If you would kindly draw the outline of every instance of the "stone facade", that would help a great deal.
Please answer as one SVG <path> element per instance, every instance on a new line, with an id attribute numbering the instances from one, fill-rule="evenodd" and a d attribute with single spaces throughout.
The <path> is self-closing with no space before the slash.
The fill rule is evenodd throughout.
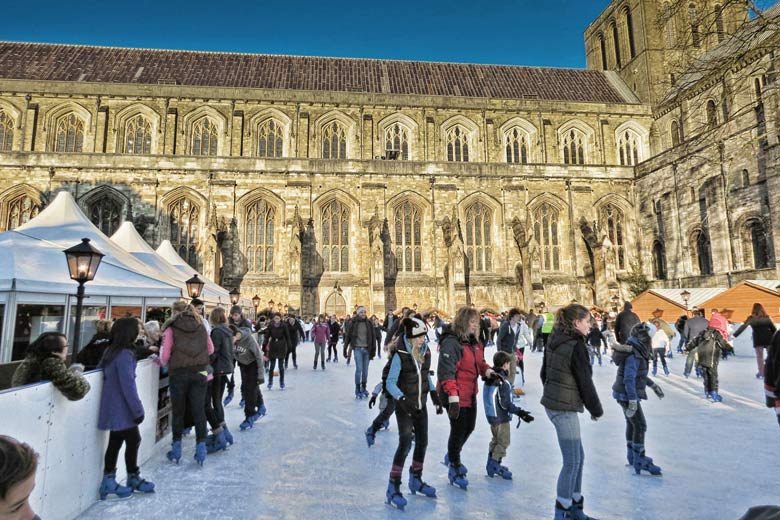
<path id="1" fill-rule="evenodd" d="M 356 60 L 276 57 L 0 43 L 0 94 L 0 227 L 9 230 L 34 215 L 58 190 L 70 190 L 93 221 L 107 234 L 128 218 L 153 246 L 169 238 L 183 257 L 209 277 L 248 296 L 285 303 L 306 314 L 323 311 L 342 313 L 364 303 L 375 315 L 406 304 L 452 311 L 464 303 L 496 308 L 579 302 L 609 305 L 612 297 L 630 297 L 627 276 L 638 268 L 658 283 L 718 284 L 725 273 L 756 271 L 741 260 L 757 257 L 738 244 L 759 218 L 772 249 L 777 225 L 767 198 L 779 182 L 771 164 L 776 137 L 768 142 L 762 159 L 755 158 L 753 143 L 691 135 L 684 147 L 667 142 L 669 119 L 679 104 L 698 106 L 696 99 L 658 103 L 648 89 L 658 69 L 638 80 L 624 73 Z M 710 275 L 693 269 L 686 240 L 698 225 L 713 245 Z M 757 126 L 748 112 L 725 123 L 744 133 Z M 751 186 L 730 188 L 732 173 L 755 171 Z M 585 34 L 590 66 L 593 52 L 594 23 Z M 761 267 L 775 275 L 776 251 Z M 684 199 L 689 184 L 702 196 L 691 202 Z M 656 3 L 631 1 L 630 12 Z M 634 52 L 638 57 L 648 45 L 638 38 Z M 692 153 L 692 142 L 701 142 L 705 155 Z M 609 13 L 623 5 L 613 4 L 599 20 L 609 23 Z M 659 243 L 664 263 L 654 262 Z M 251 73 L 260 69 L 277 72 L 271 76 Z M 293 67 L 303 83 L 295 75 L 278 72 Z M 74 57 L 66 68 L 62 55 Z"/>

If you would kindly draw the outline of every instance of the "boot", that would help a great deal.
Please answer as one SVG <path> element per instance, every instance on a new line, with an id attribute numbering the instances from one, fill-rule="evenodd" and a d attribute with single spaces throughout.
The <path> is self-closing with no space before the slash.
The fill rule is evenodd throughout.
<path id="1" fill-rule="evenodd" d="M 227 406 L 232 400 L 234 396 L 234 394 L 233 392 L 229 392 L 226 396 L 223 401 L 223 406 Z"/>
<path id="2" fill-rule="evenodd" d="M 500 461 L 489 456 L 486 467 L 487 475 L 492 478 L 497 475 L 501 477 L 506 480 L 512 480 L 512 474 L 507 467 L 501 466 Z"/>
<path id="3" fill-rule="evenodd" d="M 654 377 L 657 373 L 657 368 L 655 365 L 652 370 L 652 374 Z"/>
<path id="4" fill-rule="evenodd" d="M 669 369 L 667 368 L 669 367 L 663 367 L 664 372 L 667 377 L 670 373 Z"/>
<path id="5" fill-rule="evenodd" d="M 369 426 L 365 432 L 366 439 L 369 449 L 375 442 L 375 436 L 376 432 L 374 430 L 373 426 Z"/>
<path id="6" fill-rule="evenodd" d="M 575 518 L 572 512 L 573 507 L 566 508 L 562 505 L 556 499 L 555 508 L 555 513 L 554 520 L 571 520 Z"/>
<path id="7" fill-rule="evenodd" d="M 589 516 L 584 513 L 584 497 L 581 497 L 578 502 L 574 500 L 570 509 L 572 517 L 577 520 L 599 520 Z"/>
<path id="8" fill-rule="evenodd" d="M 421 480 L 421 471 L 413 471 L 410 467 L 409 487 L 410 491 L 414 496 L 418 492 L 430 498 L 436 498 L 436 489 Z"/>
<path id="9" fill-rule="evenodd" d="M 205 442 L 200 442 L 196 444 L 196 449 L 195 453 L 194 458 L 197 463 L 202 466 L 206 458 L 207 451 Z"/>
<path id="10" fill-rule="evenodd" d="M 389 423 L 389 419 L 386 419 L 382 424 L 382 429 L 387 430 L 389 430 L 390 425 Z"/>
<path id="11" fill-rule="evenodd" d="M 443 464 L 449 467 L 450 465 L 449 454 L 445 453 Z M 461 467 L 464 475 L 468 473 L 468 469 L 464 466 L 466 465 L 460 464 Z"/>
<path id="12" fill-rule="evenodd" d="M 359 385 L 354 385 L 356 386 L 355 391 L 355 399 L 362 399 L 362 393 Z"/>
<path id="13" fill-rule="evenodd" d="M 140 477 L 140 472 L 136 472 L 128 475 L 127 480 L 127 486 L 133 489 L 134 491 L 144 493 L 154 493 L 155 488 L 155 484 L 144 479 Z"/>
<path id="14" fill-rule="evenodd" d="M 99 490 L 99 495 L 101 500 L 106 500 L 109 495 L 114 494 L 118 499 L 123 499 L 131 497 L 133 493 L 133 489 L 130 487 L 122 486 L 117 483 L 115 477 L 115 473 L 106 473 L 103 478 Z"/>
<path id="15" fill-rule="evenodd" d="M 467 490 L 468 485 L 468 481 L 466 477 L 466 473 L 463 466 L 459 464 L 457 465 L 450 463 L 448 473 L 448 477 L 450 484 L 459 487 L 464 490 Z"/>
<path id="16" fill-rule="evenodd" d="M 243 399 L 241 399 L 239 403 L 239 408 L 244 408 L 245 406 L 245 400 Z"/>
<path id="17" fill-rule="evenodd" d="M 240 430 L 243 431 L 253 428 L 254 421 L 253 416 L 251 417 L 247 417 L 239 426 Z"/>
<path id="18" fill-rule="evenodd" d="M 280 383 L 280 390 L 284 390 L 285 389 L 285 385 L 284 383 Z"/>
<path id="19" fill-rule="evenodd" d="M 626 443 L 627 451 L 627 461 L 629 466 L 633 466 L 634 454 L 634 447 L 633 442 L 628 442 Z"/>
<path id="20" fill-rule="evenodd" d="M 651 458 L 645 456 L 644 448 L 644 444 L 634 444 L 634 462 L 633 464 L 636 475 L 640 475 L 642 470 L 646 471 L 652 475 L 661 475 L 661 468 L 654 464 Z"/>
<path id="21" fill-rule="evenodd" d="M 501 465 L 502 459 L 498 459 L 498 466 L 499 470 L 498 473 L 503 479 L 508 480 L 512 480 L 512 473 L 508 468 L 508 467 Z"/>
<path id="22" fill-rule="evenodd" d="M 182 453 L 181 441 L 173 441 L 171 449 L 166 455 L 167 459 L 178 464 L 181 457 Z"/>
<path id="23" fill-rule="evenodd" d="M 225 437 L 225 439 L 228 445 L 233 445 L 234 441 L 232 434 L 229 430 L 227 426 L 224 424 L 222 426 Z"/>
<path id="24" fill-rule="evenodd" d="M 227 443 L 224 432 L 221 428 L 218 431 L 208 438 L 205 444 L 207 453 L 214 453 L 218 451 L 225 450 L 227 447 Z"/>
<path id="25" fill-rule="evenodd" d="M 717 392 L 719 391 L 714 391 L 709 394 L 711 399 L 715 402 L 721 402 L 723 401 L 723 397 Z"/>
<path id="26" fill-rule="evenodd" d="M 398 509 L 403 510 L 407 503 L 407 500 L 405 499 L 400 491 L 400 487 L 401 481 L 400 477 L 392 477 L 389 481 L 386 493 L 386 503 Z"/>
<path id="27" fill-rule="evenodd" d="M 368 392 L 366 388 L 366 383 L 362 383 L 361 386 L 361 394 L 365 400 L 365 398 L 368 398 Z"/>

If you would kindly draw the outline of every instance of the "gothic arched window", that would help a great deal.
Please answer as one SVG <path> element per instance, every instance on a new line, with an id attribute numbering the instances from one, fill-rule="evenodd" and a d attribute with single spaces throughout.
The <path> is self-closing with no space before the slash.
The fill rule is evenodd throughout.
<path id="1" fill-rule="evenodd" d="M 407 200 L 395 208 L 393 235 L 394 239 L 394 250 L 396 257 L 396 267 L 398 271 L 415 272 L 421 272 L 421 254 L 422 248 L 421 244 L 422 212 L 418 207 Z"/>
<path id="2" fill-rule="evenodd" d="M 691 30 L 691 40 L 694 48 L 699 48 L 701 43 L 700 40 L 700 31 L 697 8 L 695 3 L 690 3 L 688 7 Z"/>
<path id="3" fill-rule="evenodd" d="M 599 33 L 598 38 L 599 49 L 601 61 L 601 66 L 602 70 L 608 70 L 608 65 L 606 45 L 603 33 Z"/>
<path id="4" fill-rule="evenodd" d="M 613 21 L 611 25 L 612 36 L 613 40 L 613 44 L 616 66 L 617 69 L 621 68 L 621 57 L 619 37 L 619 32 L 617 24 Z"/>
<path id="5" fill-rule="evenodd" d="M 679 123 L 675 120 L 673 120 L 670 126 L 670 130 L 672 145 L 674 147 L 678 146 L 681 142 L 681 138 L 680 127 Z"/>
<path id="6" fill-rule="evenodd" d="M 128 120 L 125 131 L 125 148 L 124 152 L 127 154 L 151 154 L 152 127 L 151 122 L 140 114 Z"/>
<path id="7" fill-rule="evenodd" d="M 562 143 L 563 159 L 564 164 L 585 164 L 585 154 L 586 138 L 584 133 L 577 129 L 572 128 L 563 135 Z"/>
<path id="8" fill-rule="evenodd" d="M 659 241 L 655 241 L 653 245 L 653 267 L 655 280 L 666 280 L 667 278 L 666 264 L 665 249 L 663 244 Z"/>
<path id="9" fill-rule="evenodd" d="M 347 132 L 343 125 L 337 121 L 332 121 L 323 127 L 322 132 L 322 157 L 325 159 L 347 159 Z"/>
<path id="10" fill-rule="evenodd" d="M 321 214 L 321 227 L 322 249 L 323 267 L 324 271 L 345 272 L 349 271 L 349 228 L 350 212 L 348 207 L 338 200 L 334 199 L 322 207 Z"/>
<path id="11" fill-rule="evenodd" d="M 666 38 L 666 48 L 670 49 L 674 47 L 676 43 L 676 28 L 672 9 L 669 2 L 664 2 L 663 6 L 664 26 L 664 30 Z"/>
<path id="12" fill-rule="evenodd" d="M 447 139 L 447 160 L 451 162 L 469 162 L 470 135 L 469 131 L 460 125 L 455 125 L 447 131 L 446 137 Z"/>
<path id="13" fill-rule="evenodd" d="M 710 131 L 718 126 L 717 107 L 713 100 L 708 100 L 706 106 L 706 110 L 707 126 Z"/>
<path id="14" fill-rule="evenodd" d="M 506 159 L 508 163 L 528 164 L 529 138 L 528 133 L 518 127 L 514 127 L 505 133 L 506 153 Z"/>
<path id="15" fill-rule="evenodd" d="M 402 160 L 409 160 L 410 152 L 409 154 L 410 131 L 406 126 L 396 122 L 392 124 L 385 129 L 385 153 L 391 151 L 398 152 L 398 158 Z"/>
<path id="16" fill-rule="evenodd" d="M 279 158 L 283 157 L 283 145 L 284 139 L 283 126 L 277 121 L 273 119 L 269 119 L 258 125 L 257 136 L 257 156 L 264 158 Z"/>
<path id="17" fill-rule="evenodd" d="M 195 269 L 198 269 L 198 258 L 197 253 L 199 229 L 200 210 L 199 206 L 186 197 L 182 197 L 169 206 L 170 241 L 177 252 L 187 263 Z"/>
<path id="18" fill-rule="evenodd" d="M 8 216 L 6 224 L 6 230 L 12 230 L 24 224 L 36 216 L 37 216 L 41 208 L 39 203 L 34 200 L 28 195 L 23 194 L 11 200 L 8 204 Z"/>
<path id="19" fill-rule="evenodd" d="M 624 21 L 626 28 L 628 40 L 629 54 L 629 58 L 632 59 L 636 56 L 635 43 L 633 29 L 633 22 L 632 15 L 630 10 L 627 6 L 623 11 Z"/>
<path id="20" fill-rule="evenodd" d="M 752 219 L 744 226 L 742 242 L 743 246 L 743 262 L 746 268 L 762 269 L 770 266 L 770 250 L 766 232 L 763 224 L 760 220 Z"/>
<path id="21" fill-rule="evenodd" d="M 0 152 L 7 152 L 12 150 L 14 133 L 14 119 L 4 111 L 0 109 Z"/>
<path id="22" fill-rule="evenodd" d="M 491 239 L 492 217 L 492 212 L 489 207 L 480 202 L 475 202 L 468 207 L 465 213 L 465 221 L 466 225 L 465 234 L 465 245 L 470 269 L 474 271 L 490 271 L 492 268 L 492 243 Z"/>
<path id="23" fill-rule="evenodd" d="M 600 215 L 600 226 L 603 232 L 606 232 L 607 237 L 613 245 L 613 249 L 615 265 L 618 270 L 626 270 L 625 247 L 625 237 L 624 216 L 622 210 L 611 204 L 606 204 L 601 208 Z"/>
<path id="24" fill-rule="evenodd" d="M 633 166 L 638 164 L 641 159 L 641 147 L 642 143 L 641 138 L 636 132 L 630 129 L 628 129 L 618 134 L 618 153 L 621 166 Z"/>
<path id="25" fill-rule="evenodd" d="M 694 267 L 698 268 L 698 274 L 703 275 L 708 275 L 712 274 L 712 267 L 711 244 L 707 233 L 701 230 L 696 230 L 691 237 L 691 244 L 693 248 L 692 261 Z"/>
<path id="26" fill-rule="evenodd" d="M 714 7 L 716 15 L 716 30 L 718 42 L 722 42 L 725 38 L 725 33 L 723 17 L 723 10 L 721 5 L 717 4 Z"/>
<path id="27" fill-rule="evenodd" d="M 192 155 L 207 156 L 216 156 L 218 144 L 218 129 L 214 122 L 209 117 L 203 117 L 194 123 L 192 129 Z"/>
<path id="28" fill-rule="evenodd" d="M 74 113 L 69 113 L 59 119 L 56 126 L 55 141 L 55 152 L 81 152 L 83 147 L 84 133 L 84 121 Z"/>
<path id="29" fill-rule="evenodd" d="M 542 203 L 534 212 L 534 236 L 536 240 L 541 248 L 541 257 L 542 269 L 546 271 L 560 271 L 560 255 L 559 226 L 558 222 L 559 218 L 558 211 L 548 203 Z"/>
<path id="30" fill-rule="evenodd" d="M 249 272 L 273 272 L 275 208 L 262 199 L 258 199 L 246 208 L 246 215 L 245 238 L 247 263 Z"/>
<path id="31" fill-rule="evenodd" d="M 91 222 L 102 231 L 105 235 L 110 236 L 118 229 L 122 219 L 122 204 L 114 198 L 107 196 L 103 196 L 91 203 L 89 207 L 89 217 Z"/>

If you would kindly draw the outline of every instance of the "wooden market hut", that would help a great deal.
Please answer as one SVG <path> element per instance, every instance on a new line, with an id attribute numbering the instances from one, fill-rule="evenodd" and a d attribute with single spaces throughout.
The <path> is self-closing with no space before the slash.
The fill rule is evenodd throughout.
<path id="1" fill-rule="evenodd" d="M 753 304 L 757 302 L 763 305 L 767 313 L 775 322 L 780 321 L 780 293 L 777 288 L 780 284 L 780 280 L 745 280 L 702 303 L 700 306 L 706 310 L 708 317 L 710 309 L 717 308 L 729 321 L 741 323 L 750 315 Z"/>
<path id="2" fill-rule="evenodd" d="M 655 317 L 673 323 L 688 310 L 701 306 L 707 301 L 726 291 L 726 288 L 678 288 L 672 289 L 661 288 L 657 289 L 650 289 L 637 296 L 632 302 L 634 312 L 644 321 Z M 688 293 L 687 307 L 683 295 L 684 291 Z"/>

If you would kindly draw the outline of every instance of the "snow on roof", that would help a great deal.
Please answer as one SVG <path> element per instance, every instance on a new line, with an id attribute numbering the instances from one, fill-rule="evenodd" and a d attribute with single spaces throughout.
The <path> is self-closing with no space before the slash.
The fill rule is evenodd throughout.
<path id="1" fill-rule="evenodd" d="M 686 305 L 681 295 L 682 292 L 687 291 L 690 295 L 687 306 L 690 308 L 696 307 L 726 291 L 728 288 L 676 288 L 672 289 L 664 288 L 652 289 L 649 291 L 674 302 L 684 308 Z"/>

